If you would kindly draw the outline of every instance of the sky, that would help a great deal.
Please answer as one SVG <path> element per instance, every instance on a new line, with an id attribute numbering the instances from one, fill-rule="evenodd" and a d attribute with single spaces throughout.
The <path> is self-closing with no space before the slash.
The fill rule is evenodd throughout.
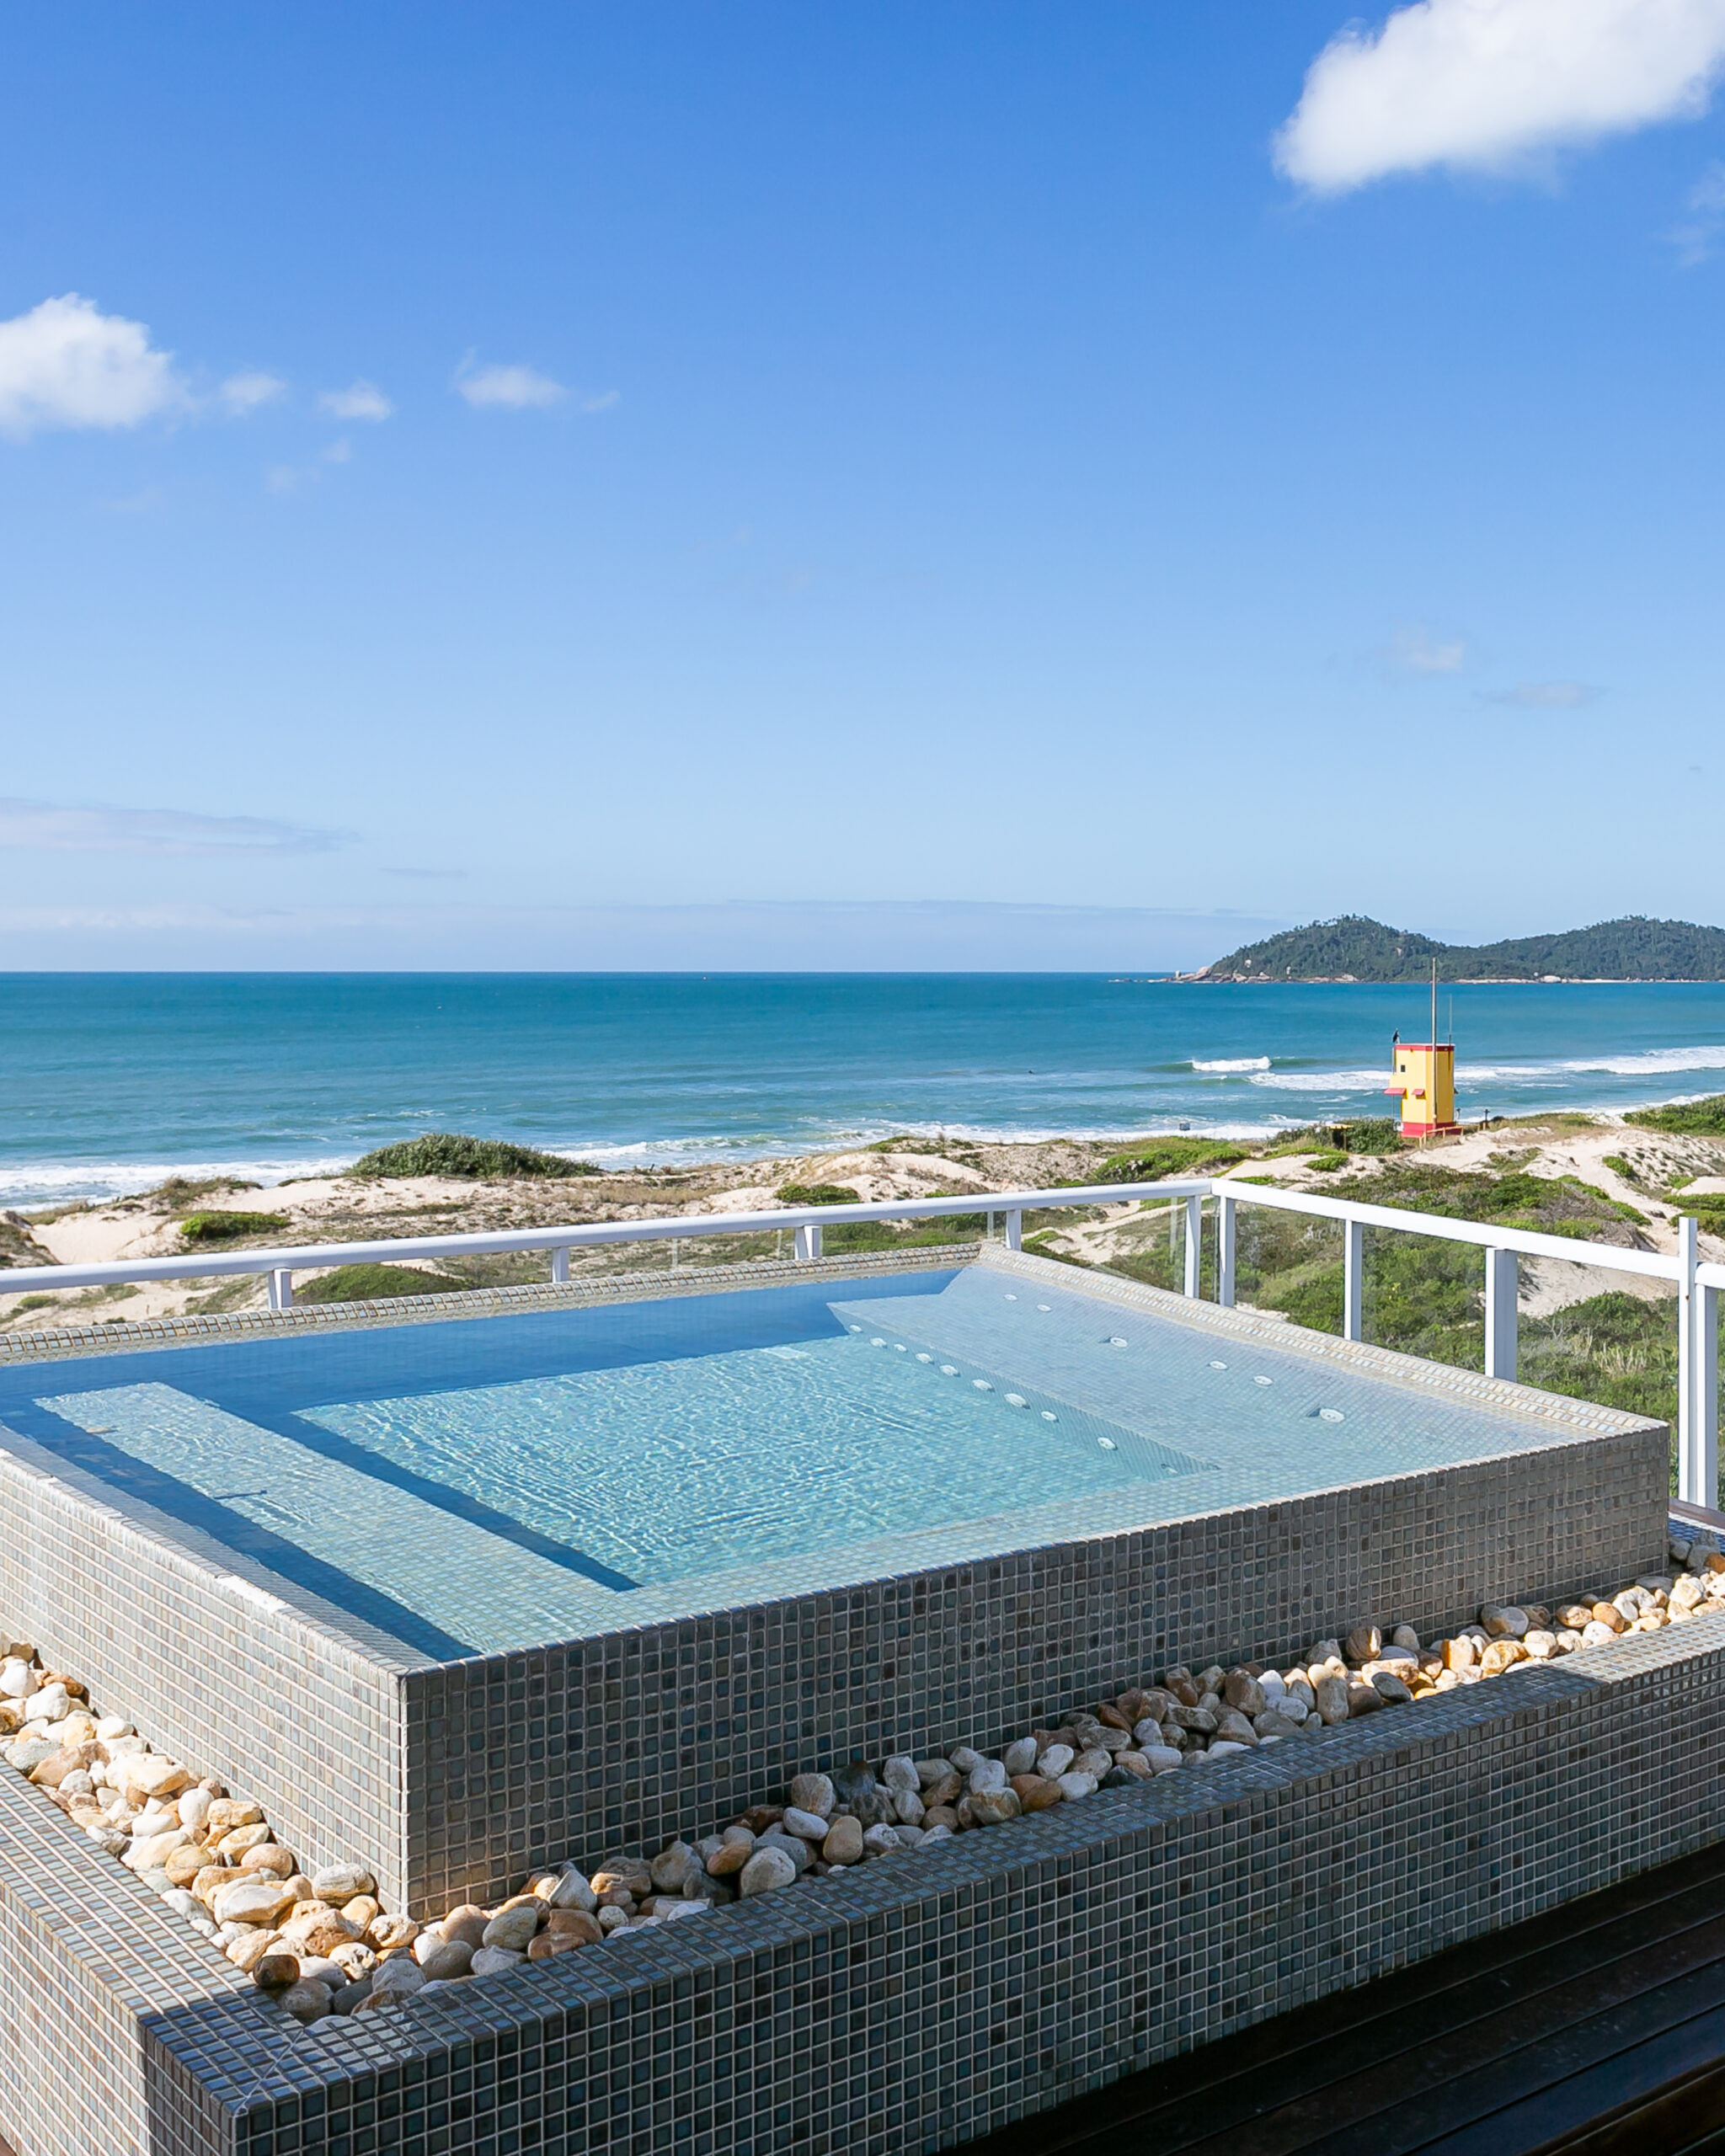
<path id="1" fill-rule="evenodd" d="M 1725 316 L 1725 0 L 1431 0 L 1354 17 L 1343 0 L 835 5 L 252 4 L 0 10 L 0 967 L 1191 966 L 1277 926 L 1354 910 L 1460 941 L 1537 931 L 1632 912 L 1719 921 Z"/>

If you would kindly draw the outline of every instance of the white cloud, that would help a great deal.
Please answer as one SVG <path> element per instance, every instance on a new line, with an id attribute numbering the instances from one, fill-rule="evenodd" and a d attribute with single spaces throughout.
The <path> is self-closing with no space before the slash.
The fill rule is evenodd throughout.
<path id="1" fill-rule="evenodd" d="M 152 348 L 146 324 L 100 313 L 93 302 L 70 292 L 0 323 L 0 432 L 21 439 L 46 429 L 123 429 L 184 405 L 186 392 L 169 355 Z"/>
<path id="2" fill-rule="evenodd" d="M 1725 163 L 1716 163 L 1710 166 L 1686 197 L 1687 220 L 1673 230 L 1670 237 L 1678 251 L 1680 264 L 1686 268 L 1697 266 L 1710 257 L 1722 227 L 1725 225 Z"/>
<path id="3" fill-rule="evenodd" d="M 1429 675 L 1451 674 L 1460 670 L 1466 660 L 1466 645 L 1461 639 L 1435 640 L 1425 628 L 1417 627 L 1399 631 L 1388 653 L 1391 668 L 1395 672 Z"/>
<path id="4" fill-rule="evenodd" d="M 1530 709 L 1573 709 L 1596 701 L 1601 692 L 1597 688 L 1573 681 L 1559 680 L 1522 683 L 1507 690 L 1489 693 L 1487 702 Z"/>
<path id="5" fill-rule="evenodd" d="M 221 856 L 233 857 L 324 851 L 346 842 L 345 834 L 266 819 L 213 816 L 191 812 L 57 804 L 19 798 L 0 798 L 0 850 Z"/>
<path id="6" fill-rule="evenodd" d="M 560 401 L 567 394 L 563 384 L 526 365 L 494 365 L 477 368 L 468 360 L 457 373 L 454 387 L 473 408 L 532 408 L 547 407 Z"/>
<path id="7" fill-rule="evenodd" d="M 280 397 L 287 386 L 280 380 L 264 371 L 243 372 L 227 378 L 221 385 L 216 394 L 221 403 L 232 416 L 243 417 Z"/>
<path id="8" fill-rule="evenodd" d="M 381 422 L 391 417 L 395 408 L 389 397 L 370 381 L 360 377 L 346 389 L 323 392 L 318 400 L 321 409 L 342 420 Z"/>
<path id="9" fill-rule="evenodd" d="M 1725 0 L 1422 0 L 1395 10 L 1378 30 L 1352 24 L 1328 44 L 1309 70 L 1299 105 L 1276 139 L 1276 163 L 1289 178 L 1319 193 L 1338 193 L 1393 174 L 1440 167 L 1503 171 L 1559 147 L 1702 111 L 1725 61 Z"/>
<path id="10" fill-rule="evenodd" d="M 323 461 L 332 464 L 344 464 L 350 461 L 351 454 L 350 444 L 344 437 L 331 443 L 320 452 Z"/>
<path id="11" fill-rule="evenodd" d="M 595 414 L 615 408 L 621 402 L 621 392 L 614 389 L 582 397 L 579 407 L 585 414 Z"/>

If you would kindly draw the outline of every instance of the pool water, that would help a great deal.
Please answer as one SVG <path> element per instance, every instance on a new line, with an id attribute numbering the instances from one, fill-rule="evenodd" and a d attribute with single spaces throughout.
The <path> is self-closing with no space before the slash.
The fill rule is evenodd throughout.
<path id="1" fill-rule="evenodd" d="M 1215 1333 L 980 1267 L 928 1273 L 96 1357 L 0 1373 L 0 1422 L 118 1502 L 128 1499 L 419 1652 L 443 1657 L 571 1636 L 596 1619 L 626 1623 L 645 1591 L 716 1577 L 761 1578 L 830 1556 L 833 1580 L 848 1576 L 838 1556 L 964 1522 L 1020 1522 L 1061 1507 L 1152 1519 L 1526 1446 L 1529 1425 L 1291 1355 L 1219 1342 Z"/>

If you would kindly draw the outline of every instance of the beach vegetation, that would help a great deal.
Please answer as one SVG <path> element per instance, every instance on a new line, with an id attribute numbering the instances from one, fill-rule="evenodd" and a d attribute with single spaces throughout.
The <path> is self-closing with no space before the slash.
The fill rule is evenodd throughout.
<path id="1" fill-rule="evenodd" d="M 344 1266 L 295 1286 L 295 1303 L 331 1304 L 461 1292 L 465 1283 L 446 1275 L 422 1271 L 409 1266 L 371 1262 Z"/>
<path id="2" fill-rule="evenodd" d="M 213 1196 L 258 1189 L 262 1187 L 255 1182 L 231 1177 L 218 1177 L 199 1179 L 173 1176 L 157 1187 L 126 1202 L 128 1209 L 179 1214 L 196 1205 L 199 1200 Z"/>
<path id="3" fill-rule="evenodd" d="M 1315 1154 L 1308 1156 L 1307 1164 L 1314 1171 L 1330 1172 L 1348 1166 L 1349 1156 L 1346 1151 L 1331 1151 Z"/>
<path id="4" fill-rule="evenodd" d="M 798 1208 L 859 1203 L 862 1202 L 858 1192 L 848 1187 L 832 1183 L 808 1184 L 788 1182 L 778 1187 L 776 1196 L 781 1204 Z"/>
<path id="5" fill-rule="evenodd" d="M 558 1179 L 598 1176 L 603 1171 L 592 1163 L 509 1142 L 449 1133 L 427 1133 L 418 1138 L 387 1145 L 365 1155 L 346 1171 L 350 1177 L 370 1179 L 439 1177 L 462 1180 Z"/>
<path id="6" fill-rule="evenodd" d="M 1321 1153 L 1380 1156 L 1407 1150 L 1407 1141 L 1402 1137 L 1397 1123 L 1391 1118 L 1367 1118 L 1295 1128 L 1279 1135 L 1274 1145 L 1266 1149 L 1265 1158 Z"/>
<path id="7" fill-rule="evenodd" d="M 1635 1126 L 1669 1134 L 1725 1138 L 1725 1093 L 1692 1101 L 1629 1112 L 1624 1119 Z"/>
<path id="8" fill-rule="evenodd" d="M 1170 1135 L 1146 1140 L 1108 1156 L 1096 1171 L 1092 1180 L 1102 1183 L 1151 1182 L 1204 1174 L 1212 1169 L 1226 1167 L 1251 1156 L 1243 1146 L 1219 1139 Z"/>
<path id="9" fill-rule="evenodd" d="M 179 1222 L 181 1237 L 185 1242 L 196 1245 L 219 1244 L 280 1231 L 291 1225 L 288 1216 L 274 1213 L 216 1209 L 193 1212 Z"/>

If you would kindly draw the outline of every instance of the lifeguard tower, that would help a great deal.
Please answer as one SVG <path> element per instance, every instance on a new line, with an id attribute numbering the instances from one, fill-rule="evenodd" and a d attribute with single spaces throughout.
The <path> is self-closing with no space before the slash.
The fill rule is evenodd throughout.
<path id="1" fill-rule="evenodd" d="M 1385 1091 L 1401 1098 L 1400 1128 L 1403 1138 L 1424 1138 L 1457 1131 L 1460 1127 L 1455 1118 L 1455 1043 L 1403 1043 L 1397 1038 L 1394 1049 L 1395 1082 Z"/>

